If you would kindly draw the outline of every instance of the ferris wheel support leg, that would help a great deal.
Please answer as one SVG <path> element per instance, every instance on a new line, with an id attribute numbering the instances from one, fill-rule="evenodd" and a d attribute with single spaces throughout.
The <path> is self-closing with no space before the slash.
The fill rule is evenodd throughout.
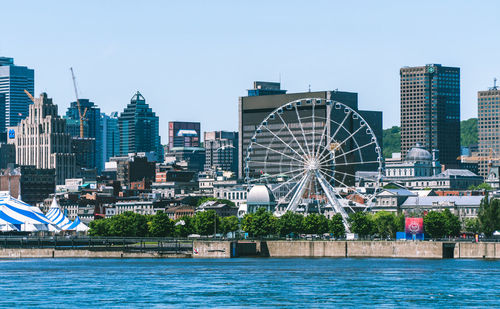
<path id="1" fill-rule="evenodd" d="M 316 171 L 315 174 L 316 178 L 317 178 L 319 183 L 326 195 L 328 200 L 336 212 L 341 214 L 344 226 L 347 233 L 350 233 L 350 227 L 348 223 L 348 216 L 344 209 L 332 191 L 330 186 L 322 174 L 318 171 Z"/>
<path id="2" fill-rule="evenodd" d="M 306 186 L 309 181 L 311 177 L 311 173 L 307 172 L 305 176 L 301 179 L 300 183 L 297 189 L 289 203 L 287 208 L 286 211 L 296 211 L 296 209 L 301 198 L 306 188 Z"/>

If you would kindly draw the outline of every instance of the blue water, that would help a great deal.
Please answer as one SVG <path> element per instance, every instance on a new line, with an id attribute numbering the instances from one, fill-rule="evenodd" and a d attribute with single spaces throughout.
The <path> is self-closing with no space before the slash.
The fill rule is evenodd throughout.
<path id="1" fill-rule="evenodd" d="M 500 306 L 500 261 L 476 260 L 424 260 L 390 259 L 293 259 L 238 258 L 219 260 L 191 259 L 44 259 L 0 260 L 0 307 L 150 307 L 245 307 L 249 306 L 262 307 L 282 306 L 287 307 L 315 307 L 319 308 L 375 306 L 384 307 L 457 307 L 472 306 L 493 308 Z"/>

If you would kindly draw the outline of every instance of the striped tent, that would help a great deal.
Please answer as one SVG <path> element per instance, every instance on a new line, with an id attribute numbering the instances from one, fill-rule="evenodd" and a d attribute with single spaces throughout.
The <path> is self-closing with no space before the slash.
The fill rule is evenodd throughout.
<path id="1" fill-rule="evenodd" d="M 22 228 L 21 227 L 22 222 L 15 219 L 7 215 L 2 211 L 0 211 L 0 232 L 18 231 Z"/>
<path id="2" fill-rule="evenodd" d="M 49 231 L 52 227 L 48 228 L 52 223 L 41 213 L 42 212 L 38 213 L 29 205 L 10 196 L 0 196 L 0 210 L 6 217 L 5 221 L 15 225 L 21 222 L 19 230 L 31 232 L 36 231 Z"/>
<path id="3" fill-rule="evenodd" d="M 47 218 L 55 225 L 59 228 L 63 230 L 67 230 L 66 229 L 65 227 L 71 225 L 73 222 L 68 219 L 61 210 L 57 202 L 56 197 L 54 197 L 52 201 L 51 207 L 45 216 Z"/>
<path id="4" fill-rule="evenodd" d="M 79 217 L 77 216 L 75 220 L 72 224 L 69 225 L 64 227 L 65 230 L 67 230 L 79 232 L 87 232 L 89 229 L 85 224 L 81 222 Z"/>

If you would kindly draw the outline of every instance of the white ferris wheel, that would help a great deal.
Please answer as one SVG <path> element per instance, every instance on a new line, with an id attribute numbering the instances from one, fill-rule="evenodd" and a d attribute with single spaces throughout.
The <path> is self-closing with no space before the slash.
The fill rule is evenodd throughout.
<path id="1" fill-rule="evenodd" d="M 244 154 L 245 172 L 245 180 L 250 187 L 256 184 L 266 184 L 273 193 L 276 201 L 276 209 L 275 214 L 279 216 L 287 211 L 300 212 L 341 213 L 346 229 L 350 229 L 347 223 L 348 213 L 367 209 L 371 206 L 382 175 L 382 153 L 374 132 L 359 112 L 342 103 L 318 98 L 309 98 L 292 101 L 276 108 L 257 126 L 249 141 L 249 145 Z M 370 183 L 369 190 L 359 189 L 356 185 L 365 180 Z M 361 179 L 366 175 L 367 179 Z M 366 173 L 355 173 L 362 171 Z"/>

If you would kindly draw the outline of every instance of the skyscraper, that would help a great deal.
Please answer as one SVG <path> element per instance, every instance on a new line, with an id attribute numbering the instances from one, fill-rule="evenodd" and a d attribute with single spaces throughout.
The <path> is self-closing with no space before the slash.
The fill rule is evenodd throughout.
<path id="1" fill-rule="evenodd" d="M 64 184 L 66 178 L 74 178 L 75 172 L 75 155 L 72 151 L 72 138 L 70 134 L 66 132 L 66 127 L 65 120 L 58 115 L 57 105 L 53 104 L 52 99 L 48 98 L 46 93 L 42 93 L 39 98 L 35 98 L 35 103 L 29 106 L 29 116 L 21 121 L 12 133 L 16 147 L 16 163 L 20 165 L 32 165 L 39 169 L 55 169 L 56 179 L 56 184 Z"/>
<path id="2" fill-rule="evenodd" d="M 127 155 L 128 153 L 147 152 L 155 152 L 158 161 L 163 161 L 163 147 L 162 149 L 159 133 L 159 119 L 152 110 L 146 103 L 145 99 L 139 91 L 132 97 L 131 101 L 121 114 L 118 120 L 120 135 L 120 155 Z"/>
<path id="3" fill-rule="evenodd" d="M 8 126 L 16 126 L 19 122 L 21 120 L 27 117 L 28 113 L 28 107 L 32 102 L 24 92 L 26 90 L 33 94 L 34 92 L 34 70 L 28 68 L 23 66 L 18 66 L 14 65 L 14 58 L 0 57 L 0 93 L 5 95 L 3 106 L 3 112 L 0 112 L 0 132 L 4 132 Z M 0 107 L 2 107 L 2 103 L 0 101 Z"/>
<path id="4" fill-rule="evenodd" d="M 176 147 L 200 147 L 200 122 L 186 122 L 174 121 L 169 123 L 169 148 L 170 150 Z"/>
<path id="5" fill-rule="evenodd" d="M 94 166 L 88 168 L 96 168 L 100 172 L 104 167 L 104 161 L 102 161 L 102 152 L 103 150 L 101 128 L 100 122 L 101 118 L 100 108 L 98 107 L 92 102 L 87 99 L 79 99 L 82 114 L 84 114 L 84 138 L 92 138 L 96 140 L 93 144 L 92 154 L 93 158 L 89 158 L 89 162 L 93 162 Z M 68 126 L 68 133 L 72 134 L 73 137 L 80 137 L 80 119 L 77 102 L 71 102 L 66 112 L 66 117 Z M 79 125 L 75 131 L 75 124 Z M 89 164 L 85 164 L 83 165 L 89 166 Z"/>
<path id="6" fill-rule="evenodd" d="M 101 130 L 103 150 L 102 153 L 102 162 L 108 162 L 111 157 L 118 156 L 120 155 L 120 133 L 118 123 L 118 112 L 113 112 L 109 115 L 104 114 L 106 113 L 101 113 Z"/>
<path id="7" fill-rule="evenodd" d="M 445 67 L 438 64 L 430 64 L 425 66 L 415 67 L 405 67 L 400 69 L 401 87 L 400 91 L 401 99 L 401 153 L 404 160 L 409 149 L 413 148 L 417 143 L 430 152 L 434 149 L 438 150 L 441 164 L 450 167 L 458 164 L 457 159 L 460 155 L 460 69 L 455 67 Z"/>
<path id="8" fill-rule="evenodd" d="M 485 91 L 478 91 L 478 137 L 479 155 L 482 157 L 487 157 L 492 156 L 497 158 L 500 154 L 500 137 L 499 130 L 500 118 L 499 114 L 500 110 L 500 90 L 495 86 Z M 489 160 L 479 161 L 479 175 L 483 177 L 487 177 Z"/>
<path id="9" fill-rule="evenodd" d="M 219 168 L 224 171 L 232 171 L 236 176 L 238 172 L 238 132 L 216 131 L 212 132 L 204 132 L 204 147 L 206 151 L 205 170 L 215 169 Z"/>

